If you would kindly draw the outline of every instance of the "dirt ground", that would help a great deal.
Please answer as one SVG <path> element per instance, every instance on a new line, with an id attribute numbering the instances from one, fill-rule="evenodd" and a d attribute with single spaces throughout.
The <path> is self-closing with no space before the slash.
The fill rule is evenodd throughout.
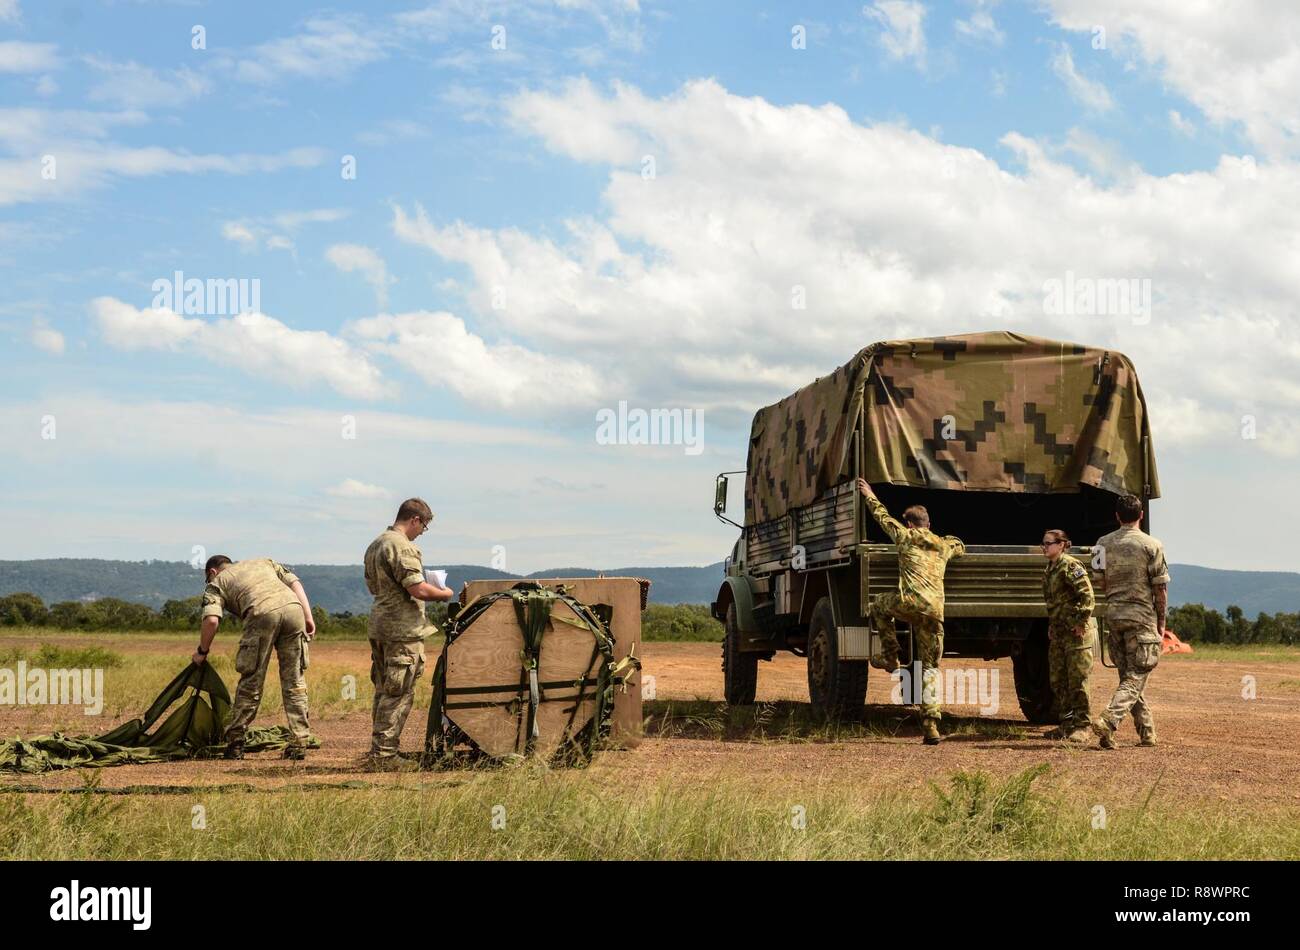
<path id="1" fill-rule="evenodd" d="M 925 790 L 927 782 L 963 768 L 1005 775 L 1047 761 L 1054 788 L 1106 801 L 1141 802 L 1153 789 L 1159 802 L 1229 801 L 1233 807 L 1274 808 L 1300 813 L 1300 660 L 1227 660 L 1165 656 L 1149 682 L 1147 696 L 1156 718 L 1160 747 L 1139 749 L 1131 722 L 1120 728 L 1120 749 L 1109 752 L 1044 739 L 1046 727 L 1028 726 L 1017 708 L 1010 661 L 945 660 L 945 663 L 996 673 L 1002 702 L 994 716 L 981 716 L 975 705 L 949 707 L 944 730 L 952 733 L 939 747 L 922 746 L 913 712 L 889 702 L 894 683 L 880 671 L 872 671 L 868 691 L 869 717 L 881 727 L 875 735 L 825 741 L 815 738 L 687 738 L 650 735 L 634 750 L 602 753 L 587 774 L 598 780 L 639 787 L 661 782 L 694 784 L 732 777 L 779 785 L 788 782 L 816 786 L 846 783 L 866 789 Z M 198 761 L 104 769 L 103 788 L 146 787 L 154 791 L 216 786 L 265 788 L 321 784 L 442 784 L 450 777 L 427 773 L 370 774 L 359 769 L 370 731 L 368 707 L 316 716 L 312 727 L 324 745 L 304 763 L 291 763 L 267 752 L 238 762 Z M 716 643 L 645 643 L 643 649 L 644 672 L 654 677 L 657 699 L 646 711 L 662 717 L 666 700 L 721 700 L 722 681 Z M 760 665 L 758 701 L 807 703 L 805 662 L 788 654 Z M 360 642 L 315 643 L 312 663 L 368 667 L 368 645 Z M 76 770 L 36 776 L 0 774 L 0 787 L 75 788 L 83 782 Z M 33 708 L 0 707 L 0 735 L 30 734 L 37 724 L 53 728 L 60 721 L 33 719 Z M 1097 666 L 1091 683 L 1094 713 L 1104 706 L 1115 684 L 1115 672 Z M 405 729 L 404 748 L 418 750 L 425 730 L 427 699 L 417 704 Z M 1243 677 L 1255 677 L 1257 699 L 1243 700 Z M 133 649 L 115 641 L 115 651 L 158 650 L 158 645 L 143 642 Z M 104 732 L 121 721 L 99 719 L 93 731 Z M 58 715 L 46 706 L 39 717 Z M 267 691 L 278 689 L 271 675 Z M 264 714 L 258 723 L 278 721 Z"/>

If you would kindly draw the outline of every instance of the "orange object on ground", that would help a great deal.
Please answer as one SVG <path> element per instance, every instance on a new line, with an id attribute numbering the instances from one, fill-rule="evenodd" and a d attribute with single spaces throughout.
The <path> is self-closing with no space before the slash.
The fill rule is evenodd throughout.
<path id="1" fill-rule="evenodd" d="M 1166 629 L 1164 633 L 1162 645 L 1162 654 L 1177 653 L 1190 653 L 1194 652 L 1191 645 L 1183 642 L 1171 631 Z"/>

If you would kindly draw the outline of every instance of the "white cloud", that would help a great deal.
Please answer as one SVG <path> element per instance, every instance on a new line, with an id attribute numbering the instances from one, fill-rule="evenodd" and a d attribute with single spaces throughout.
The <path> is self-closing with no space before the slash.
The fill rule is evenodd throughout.
<path id="1" fill-rule="evenodd" d="M 121 63 L 90 55 L 86 62 L 103 77 L 89 91 L 89 100 L 97 102 L 109 102 L 128 109 L 177 108 L 207 93 L 211 88 L 211 81 L 187 68 L 160 71 L 132 62 Z"/>
<path id="2" fill-rule="evenodd" d="M 90 308 L 106 344 L 121 350 L 168 349 L 188 352 L 299 388 L 321 381 L 344 395 L 365 399 L 376 399 L 389 394 L 389 388 L 367 354 L 323 331 L 296 330 L 262 313 L 247 313 L 209 321 L 182 316 L 163 308 L 140 309 L 108 296 L 92 301 Z"/>
<path id="3" fill-rule="evenodd" d="M 109 137 L 119 127 L 144 125 L 148 118 L 137 110 L 102 112 L 21 108 L 0 110 L 0 151 L 14 157 L 0 159 L 0 206 L 34 201 L 67 199 L 89 189 L 105 187 L 122 178 L 136 178 L 167 174 L 193 174 L 216 173 L 240 175 L 318 166 L 327 155 L 319 148 L 296 148 L 277 154 L 199 154 L 156 146 L 128 147 L 115 144 Z M 46 175 L 47 155 L 49 164 L 52 175 Z"/>
<path id="4" fill-rule="evenodd" d="M 1104 112 L 1113 108 L 1113 101 L 1107 89 L 1103 83 L 1089 78 L 1080 73 L 1075 64 L 1070 48 L 1064 44 L 1059 44 L 1057 50 L 1051 61 L 1053 72 L 1063 81 L 1071 95 L 1088 109 L 1098 112 Z"/>
<path id="5" fill-rule="evenodd" d="M 1300 101 L 1294 91 L 1300 87 L 1300 6 L 1268 0 L 1238 0 L 1232 3 L 1190 3 L 1179 0 L 1046 0 L 1056 22 L 1066 29 L 1089 33 L 1099 24 L 1105 24 L 1107 49 L 1131 61 L 1141 60 L 1156 69 L 1167 85 L 1196 105 L 1210 119 L 1219 124 L 1239 122 L 1247 138 L 1271 154 L 1294 154 L 1300 151 Z"/>
<path id="6" fill-rule="evenodd" d="M 367 483 L 348 477 L 338 484 L 326 489 L 326 493 L 335 497 L 365 499 L 383 499 L 392 496 L 388 489 Z"/>
<path id="7" fill-rule="evenodd" d="M 544 355 L 511 343 L 490 344 L 468 330 L 463 321 L 448 312 L 418 312 L 393 315 L 385 314 L 356 321 L 346 328 L 372 351 L 383 353 L 416 373 L 428 383 L 452 390 L 475 405 L 497 409 L 536 412 L 554 408 L 595 408 L 601 397 L 596 372 L 587 363 L 570 357 Z"/>
<path id="8" fill-rule="evenodd" d="M 1196 128 L 1195 123 L 1186 118 L 1177 110 L 1171 109 L 1168 113 L 1170 124 L 1173 129 L 1183 135 L 1190 137 L 1196 135 Z"/>
<path id="9" fill-rule="evenodd" d="M 21 22 L 21 12 L 19 0 L 0 0 L 0 21 L 11 22 Z"/>
<path id="10" fill-rule="evenodd" d="M 924 5 L 916 0 L 875 0 L 870 7 L 863 7 L 864 14 L 881 25 L 879 41 L 891 58 L 895 60 L 913 59 L 919 65 L 925 65 L 926 45 L 923 22 L 926 12 Z"/>
<path id="11" fill-rule="evenodd" d="M 433 134 L 429 127 L 413 120 L 401 118 L 391 118 L 379 122 L 374 128 L 358 133 L 357 140 L 366 145 L 380 147 L 403 141 L 429 138 Z"/>
<path id="12" fill-rule="evenodd" d="M 257 236 L 245 224 L 238 222 L 225 222 L 222 227 L 222 236 L 226 239 L 237 243 L 250 250 L 256 247 L 258 240 Z"/>
<path id="13" fill-rule="evenodd" d="M 43 98 L 48 98 L 56 94 L 59 90 L 59 85 L 55 79 L 49 75 L 44 75 L 39 78 L 36 83 L 34 89 L 37 95 Z"/>
<path id="14" fill-rule="evenodd" d="M 1151 394 L 1163 391 L 1193 399 L 1206 419 L 1252 399 L 1276 416 L 1300 410 L 1300 387 L 1288 365 L 1300 357 L 1300 278 L 1286 249 L 1300 245 L 1300 224 L 1289 211 L 1300 203 L 1300 166 L 1260 165 L 1226 156 L 1212 171 L 1149 176 L 1106 143 L 1078 132 L 1057 147 L 1009 133 L 1002 142 L 1022 171 L 1009 171 L 976 150 L 949 146 L 906 127 L 856 124 L 838 106 L 777 106 L 700 80 L 658 100 L 618 84 L 605 94 L 580 80 L 549 93 L 524 92 L 506 104 L 509 117 L 559 155 L 609 167 L 602 217 L 568 220 L 564 236 L 437 222 L 422 208 L 394 210 L 396 236 L 466 268 L 465 297 L 479 326 L 540 354 L 580 351 L 619 395 L 649 405 L 692 405 L 730 411 L 738 419 L 836 365 L 871 340 L 1000 328 L 1115 347 L 1133 355 Z M 1061 317 L 1044 314 L 1044 281 L 1064 278 L 1067 269 L 1079 276 L 1150 279 L 1156 313 L 1147 323 L 1119 316 Z M 636 161 L 651 145 L 660 162 L 656 180 L 643 180 Z M 1064 151 L 1083 156 L 1103 178 L 1091 178 L 1052 155 Z M 459 321 L 443 314 L 441 333 L 463 334 Z M 1157 439 L 1182 438 L 1175 426 L 1167 435 L 1157 421 Z M 806 297 L 806 310 L 792 309 L 796 292 Z M 566 119 L 587 116 L 580 133 Z"/>
<path id="15" fill-rule="evenodd" d="M 222 236 L 249 251 L 255 250 L 261 244 L 266 250 L 283 250 L 294 251 L 295 246 L 291 236 L 307 225 L 312 224 L 336 222 L 347 217 L 349 213 L 346 209 L 326 208 L 298 211 L 288 211 L 265 217 L 224 222 L 221 231 Z"/>
<path id="16" fill-rule="evenodd" d="M 38 321 L 32 325 L 30 336 L 31 343 L 42 351 L 55 355 L 62 355 L 65 351 L 65 340 L 62 333 L 47 326 L 42 321 Z"/>
<path id="17" fill-rule="evenodd" d="M 959 19 L 955 21 L 954 28 L 958 34 L 969 40 L 994 46 L 1001 46 L 1005 40 L 1005 33 L 997 26 L 990 9 L 997 1 L 976 0 L 976 8 L 966 20 Z"/>
<path id="18" fill-rule="evenodd" d="M 301 33 L 260 44 L 242 54 L 233 62 L 234 74 L 239 80 L 267 86 L 288 79 L 344 79 L 360 67 L 385 58 L 390 41 L 380 30 L 366 27 L 356 18 L 335 16 L 309 18 Z"/>
<path id="19" fill-rule="evenodd" d="M 339 270 L 345 273 L 359 271 L 365 280 L 374 288 L 378 306 L 382 309 L 387 306 L 388 286 L 395 281 L 388 274 L 385 262 L 373 249 L 358 244 L 337 244 L 329 247 L 326 252 L 326 259 Z"/>
<path id="20" fill-rule="evenodd" d="M 57 54 L 57 45 L 48 43 L 37 43 L 21 41 L 0 41 L 0 73 L 25 73 L 44 72 L 58 68 L 61 64 Z"/>

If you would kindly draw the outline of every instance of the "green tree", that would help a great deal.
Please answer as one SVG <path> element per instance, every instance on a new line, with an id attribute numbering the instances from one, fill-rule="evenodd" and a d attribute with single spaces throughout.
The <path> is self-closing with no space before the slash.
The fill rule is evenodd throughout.
<path id="1" fill-rule="evenodd" d="M 12 626 L 21 626 L 26 625 L 43 626 L 49 623 L 49 612 L 40 597 L 32 593 L 20 592 L 0 598 L 0 624 Z"/>

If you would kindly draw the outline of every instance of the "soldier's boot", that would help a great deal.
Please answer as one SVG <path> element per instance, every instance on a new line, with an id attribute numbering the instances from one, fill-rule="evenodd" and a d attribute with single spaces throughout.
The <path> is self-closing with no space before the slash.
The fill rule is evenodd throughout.
<path id="1" fill-rule="evenodd" d="M 1156 735 L 1154 729 L 1140 731 L 1140 740 L 1139 745 L 1145 747 L 1153 747 L 1157 746 Z"/>
<path id="2" fill-rule="evenodd" d="M 1086 744 L 1093 735 L 1092 731 L 1087 727 L 1081 727 L 1072 731 L 1066 736 L 1066 740 L 1073 744 Z"/>
<path id="3" fill-rule="evenodd" d="M 368 772 L 380 772 L 397 771 L 402 768 L 402 761 L 396 754 L 378 755 L 371 753 L 365 756 L 362 766 L 362 770 Z"/>
<path id="4" fill-rule="evenodd" d="M 300 761 L 305 760 L 307 756 L 306 749 L 301 745 L 295 743 L 291 743 L 285 747 L 282 753 L 283 758 L 289 760 Z"/>
<path id="5" fill-rule="evenodd" d="M 243 741 L 234 741 L 227 744 L 226 748 L 223 754 L 223 758 L 229 760 L 242 760 L 245 756 Z"/>
<path id="6" fill-rule="evenodd" d="M 1057 726 L 1044 733 L 1044 738 L 1055 740 L 1061 740 L 1067 738 L 1074 730 L 1071 719 L 1066 719 Z"/>
<path id="7" fill-rule="evenodd" d="M 1104 719 L 1100 717 L 1092 721 L 1091 725 L 1092 731 L 1099 737 L 1100 747 L 1104 749 L 1115 749 L 1116 747 L 1114 740 L 1115 729 Z"/>
<path id="8" fill-rule="evenodd" d="M 922 727 L 923 743 L 929 745 L 935 745 L 941 743 L 941 738 L 938 727 L 938 721 L 927 717 L 923 722 Z"/>

